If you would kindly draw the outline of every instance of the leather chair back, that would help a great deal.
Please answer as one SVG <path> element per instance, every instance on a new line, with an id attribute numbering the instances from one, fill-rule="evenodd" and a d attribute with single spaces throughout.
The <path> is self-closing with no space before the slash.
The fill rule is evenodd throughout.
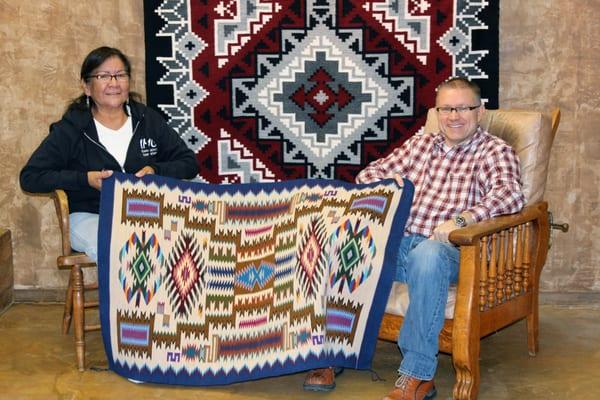
<path id="1" fill-rule="evenodd" d="M 550 151 L 556 130 L 552 126 L 553 121 L 549 115 L 532 111 L 499 109 L 497 110 L 486 110 L 482 118 L 481 126 L 490 133 L 501 138 L 511 145 L 516 152 L 520 160 L 523 189 L 527 204 L 542 200 L 545 189 Z M 428 113 L 423 133 L 434 133 L 439 131 L 439 127 L 436 110 L 432 107 Z"/>

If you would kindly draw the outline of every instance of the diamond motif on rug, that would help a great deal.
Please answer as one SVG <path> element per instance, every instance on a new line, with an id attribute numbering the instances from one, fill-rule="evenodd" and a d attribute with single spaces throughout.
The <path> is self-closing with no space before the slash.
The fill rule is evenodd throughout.
<path id="1" fill-rule="evenodd" d="M 385 71 L 389 71 L 387 57 L 382 55 L 368 63 L 360 54 L 362 40 L 359 32 L 349 32 L 345 43 L 324 26 L 319 26 L 304 35 L 298 35 L 295 31 L 283 32 L 285 41 L 294 48 L 294 52 L 287 52 L 276 61 L 269 55 L 257 55 L 257 62 L 263 73 L 258 80 L 254 77 L 234 79 L 232 83 L 234 96 L 234 117 L 259 117 L 258 137 L 260 141 L 280 139 L 283 135 L 290 144 L 284 154 L 284 161 L 290 163 L 304 163 L 312 166 L 309 177 L 333 178 L 332 160 L 339 159 L 351 164 L 360 164 L 360 139 L 368 130 L 368 140 L 386 140 L 386 134 L 384 120 L 391 115 L 400 116 L 412 116 L 413 77 L 395 77 Z M 347 42 L 356 43 L 356 53 L 347 51 Z"/>
<path id="2" fill-rule="evenodd" d="M 321 221 L 312 220 L 309 225 L 302 234 L 301 242 L 298 248 L 297 263 L 296 273 L 300 282 L 304 296 L 308 298 L 314 298 L 325 274 L 326 262 L 325 254 L 323 248 L 326 241 L 324 236 L 325 229 Z"/>
<path id="3" fill-rule="evenodd" d="M 137 233 L 132 233 L 127 241 L 121 248 L 119 255 L 120 266 L 119 269 L 119 280 L 122 289 L 129 303 L 135 296 L 135 304 L 139 307 L 142 299 L 147 305 L 162 284 L 161 270 L 164 260 L 161 247 L 157 239 L 157 235 L 151 234 L 146 241 L 146 231 L 142 231 L 140 238 Z"/>
<path id="4" fill-rule="evenodd" d="M 143 250 L 136 258 L 133 263 L 132 268 L 132 272 L 133 270 L 136 280 L 136 285 L 142 286 L 141 285 L 145 284 L 146 279 L 151 272 L 152 268 L 145 255 Z"/>
<path id="5" fill-rule="evenodd" d="M 199 247 L 195 238 L 188 233 L 184 233 L 179 238 L 172 250 L 167 263 L 166 285 L 175 313 L 180 316 L 186 316 L 190 314 L 200 299 L 201 292 L 204 282 L 205 269 L 200 260 Z"/>
<path id="6" fill-rule="evenodd" d="M 273 279 L 275 272 L 275 265 L 264 260 L 257 266 L 255 264 L 251 264 L 244 268 L 235 275 L 235 284 L 242 287 L 248 291 L 258 291 L 264 289 L 267 284 Z"/>
<path id="7" fill-rule="evenodd" d="M 350 220 L 345 220 L 332 235 L 330 239 L 333 254 L 329 261 L 329 283 L 332 288 L 339 284 L 338 291 L 341 293 L 346 286 L 351 294 L 354 291 L 368 278 L 372 271 L 372 262 L 376 252 L 373 239 L 370 230 L 368 226 L 360 227 L 363 223 L 358 219 L 354 225 Z"/>

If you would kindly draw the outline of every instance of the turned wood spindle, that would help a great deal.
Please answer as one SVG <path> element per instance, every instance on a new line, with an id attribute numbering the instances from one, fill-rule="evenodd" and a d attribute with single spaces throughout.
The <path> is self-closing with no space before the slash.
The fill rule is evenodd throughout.
<path id="1" fill-rule="evenodd" d="M 513 254 L 513 228 L 508 229 L 507 242 L 507 248 L 506 257 L 507 261 L 506 268 L 505 293 L 505 299 L 507 300 L 511 298 L 513 291 L 513 259 L 514 261 Z"/>
<path id="2" fill-rule="evenodd" d="M 505 251 L 505 241 L 506 233 L 504 230 L 499 233 L 499 241 L 498 245 L 499 249 L 498 269 L 497 274 L 497 292 L 496 290 L 497 303 L 500 304 L 504 301 L 504 296 L 505 264 L 506 260 Z"/>
<path id="3" fill-rule="evenodd" d="M 496 288 L 497 268 L 496 264 L 497 256 L 497 235 L 493 234 L 491 238 L 491 249 L 489 269 L 488 276 L 488 308 L 492 308 L 495 304 L 496 294 Z"/>
<path id="4" fill-rule="evenodd" d="M 527 293 L 530 289 L 529 287 L 530 283 L 531 259 L 531 244 L 530 240 L 531 234 L 531 223 L 527 223 L 524 228 L 525 232 L 524 247 L 523 270 L 523 290 Z"/>
<path id="5" fill-rule="evenodd" d="M 514 269 L 515 272 L 514 277 L 514 294 L 516 295 L 520 294 L 522 290 L 523 276 L 523 226 L 518 224 L 517 229 L 516 252 L 515 264 Z"/>
<path id="6" fill-rule="evenodd" d="M 487 245 L 488 241 L 487 237 L 482 237 L 480 245 L 481 253 L 480 276 L 480 300 L 479 305 L 480 311 L 484 311 L 486 303 L 487 297 L 487 265 L 488 261 L 487 250 Z"/>

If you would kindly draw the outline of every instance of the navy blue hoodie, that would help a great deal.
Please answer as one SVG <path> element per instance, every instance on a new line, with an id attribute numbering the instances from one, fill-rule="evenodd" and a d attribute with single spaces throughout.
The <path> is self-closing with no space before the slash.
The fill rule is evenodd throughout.
<path id="1" fill-rule="evenodd" d="M 157 112 L 140 103 L 130 101 L 133 132 L 123 170 L 114 158 L 99 141 L 98 136 L 91 112 L 87 109 L 72 108 L 65 113 L 60 121 L 51 124 L 49 133 L 32 155 L 20 174 L 20 183 L 23 190 L 28 192 L 39 193 L 51 192 L 56 189 L 64 189 L 68 195 L 70 212 L 99 212 L 100 192 L 88 185 L 87 171 L 109 170 L 135 173 L 145 166 L 151 166 L 156 174 L 181 179 L 190 179 L 196 176 L 198 172 L 195 155 L 178 135 Z"/>

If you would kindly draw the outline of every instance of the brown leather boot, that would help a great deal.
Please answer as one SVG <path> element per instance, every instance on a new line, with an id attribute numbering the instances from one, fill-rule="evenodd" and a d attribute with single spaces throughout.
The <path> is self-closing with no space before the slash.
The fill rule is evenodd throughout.
<path id="1" fill-rule="evenodd" d="M 327 367 L 329 368 L 324 368 L 312 370 L 308 373 L 305 379 L 303 386 L 304 390 L 315 391 L 320 391 L 325 392 L 333 390 L 336 386 L 335 381 L 335 375 L 333 367 Z"/>
<path id="2" fill-rule="evenodd" d="M 425 381 L 405 375 L 401 374 L 395 383 L 395 388 L 382 400 L 416 400 L 433 399 L 437 393 L 433 380 Z"/>

